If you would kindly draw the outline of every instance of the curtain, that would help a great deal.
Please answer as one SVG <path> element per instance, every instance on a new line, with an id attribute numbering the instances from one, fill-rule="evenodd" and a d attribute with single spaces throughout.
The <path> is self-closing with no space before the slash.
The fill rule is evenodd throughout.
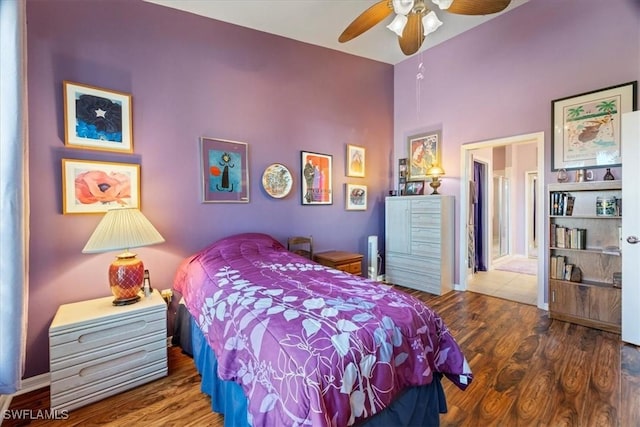
<path id="1" fill-rule="evenodd" d="M 25 358 L 28 286 L 28 230 L 29 212 L 27 130 L 26 4 L 24 0 L 0 0 L 0 394 L 10 394 L 20 390 Z"/>
<path id="2" fill-rule="evenodd" d="M 483 200 L 485 189 L 483 184 L 483 180 L 485 176 L 485 165 L 478 162 L 474 162 L 474 177 L 476 202 L 474 205 L 474 218 L 475 240 L 475 271 L 488 271 L 484 262 L 484 247 L 483 243 L 485 238 L 483 231 L 484 218 L 483 211 Z"/>

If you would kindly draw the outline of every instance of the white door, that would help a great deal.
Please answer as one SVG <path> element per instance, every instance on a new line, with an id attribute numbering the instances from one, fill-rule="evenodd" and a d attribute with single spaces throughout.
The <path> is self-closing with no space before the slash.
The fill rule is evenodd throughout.
<path id="1" fill-rule="evenodd" d="M 640 271 L 637 267 L 640 263 L 640 192 L 637 185 L 637 167 L 640 163 L 640 110 L 623 114 L 622 119 L 622 148 L 623 163 L 622 174 L 623 188 L 622 193 L 623 205 L 621 250 L 622 248 L 622 340 L 640 346 L 640 323 L 637 318 L 640 311 Z"/>

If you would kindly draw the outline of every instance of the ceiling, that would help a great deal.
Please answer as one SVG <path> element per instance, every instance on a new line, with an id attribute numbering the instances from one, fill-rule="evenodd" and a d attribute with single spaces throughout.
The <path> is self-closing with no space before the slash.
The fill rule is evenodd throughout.
<path id="1" fill-rule="evenodd" d="M 351 21 L 378 0 L 144 0 L 149 2 L 189 12 L 214 19 L 316 45 L 391 64 L 396 64 L 408 58 L 401 52 L 396 36 L 385 26 L 392 20 L 391 16 L 353 40 L 345 43 L 338 43 L 338 37 Z M 525 3 L 530 0 L 512 0 L 511 6 L 499 14 L 477 17 L 457 15 L 441 11 L 437 7 L 432 5 L 443 25 L 436 31 L 428 36 L 418 53 L 436 45 Z"/>

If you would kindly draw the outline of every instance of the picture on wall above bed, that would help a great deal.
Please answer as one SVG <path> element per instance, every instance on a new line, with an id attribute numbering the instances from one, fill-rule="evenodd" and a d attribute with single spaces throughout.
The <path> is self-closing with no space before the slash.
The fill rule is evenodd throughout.
<path id="1" fill-rule="evenodd" d="M 67 81 L 63 81 L 65 136 L 65 146 L 72 148 L 78 148 L 127 153 L 133 153 L 132 112 L 132 98 L 130 94 Z"/>
<path id="2" fill-rule="evenodd" d="M 330 155 L 301 151 L 301 201 L 302 205 L 329 205 L 333 203 L 332 180 L 332 156 Z"/>
<path id="3" fill-rule="evenodd" d="M 203 197 L 203 203 L 249 203 L 249 180 L 248 143 L 203 137 L 201 137 L 201 166 Z"/>
<path id="4" fill-rule="evenodd" d="M 347 170 L 346 175 L 350 177 L 365 177 L 365 148 L 359 146 L 348 144 L 347 147 Z"/>
<path id="5" fill-rule="evenodd" d="M 346 189 L 345 190 L 346 197 L 345 206 L 346 210 L 367 210 L 367 185 L 351 184 L 345 184 Z"/>
<path id="6" fill-rule="evenodd" d="M 408 137 L 409 168 L 409 181 L 418 181 L 428 179 L 427 170 L 433 164 L 441 164 L 440 158 L 441 156 L 441 131 L 436 131 L 421 134 Z"/>
<path id="7" fill-rule="evenodd" d="M 613 167 L 621 165 L 621 118 L 623 113 L 636 110 L 636 101 L 637 81 L 627 83 L 552 101 L 552 171 L 563 169 L 568 170 L 586 168 Z"/>
<path id="8" fill-rule="evenodd" d="M 262 176 L 262 186 L 268 195 L 274 198 L 285 198 L 290 192 L 293 185 L 293 179 L 289 170 L 286 166 L 279 163 L 273 163 L 266 168 Z"/>
<path id="9" fill-rule="evenodd" d="M 67 159 L 62 159 L 62 174 L 63 214 L 96 213 L 105 213 L 109 209 L 121 207 L 140 208 L 140 166 L 136 164 L 91 161 Z"/>

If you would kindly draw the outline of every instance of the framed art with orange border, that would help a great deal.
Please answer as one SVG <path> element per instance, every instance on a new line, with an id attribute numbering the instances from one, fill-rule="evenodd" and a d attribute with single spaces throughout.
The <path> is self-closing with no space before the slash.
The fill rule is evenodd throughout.
<path id="1" fill-rule="evenodd" d="M 92 161 L 68 159 L 62 159 L 62 178 L 63 214 L 100 213 L 104 213 L 111 209 L 121 207 L 140 208 L 140 165 L 136 164 Z"/>

